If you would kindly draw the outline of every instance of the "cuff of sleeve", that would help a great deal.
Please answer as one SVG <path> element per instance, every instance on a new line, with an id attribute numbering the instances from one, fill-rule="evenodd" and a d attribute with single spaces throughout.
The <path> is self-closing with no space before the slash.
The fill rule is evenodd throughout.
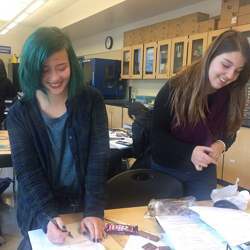
<path id="1" fill-rule="evenodd" d="M 104 217 L 104 211 L 93 211 L 89 212 L 85 212 L 83 213 L 83 217 L 97 217 L 103 219 Z"/>

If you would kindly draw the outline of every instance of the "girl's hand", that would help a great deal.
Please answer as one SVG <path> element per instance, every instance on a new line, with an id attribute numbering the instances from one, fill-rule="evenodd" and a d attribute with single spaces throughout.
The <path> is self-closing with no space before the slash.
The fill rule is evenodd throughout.
<path id="1" fill-rule="evenodd" d="M 201 171 L 204 167 L 206 168 L 210 163 L 216 164 L 216 160 L 212 157 L 211 158 L 210 154 L 213 153 L 213 149 L 211 147 L 201 146 L 196 146 L 192 152 L 191 161 L 194 165 L 197 171 Z"/>
<path id="2" fill-rule="evenodd" d="M 84 218 L 83 218 L 80 224 L 80 229 L 81 233 L 86 234 L 88 234 L 90 238 L 93 242 L 99 242 L 103 240 L 106 236 L 106 234 L 104 231 L 104 221 L 101 219 L 97 217 L 86 217 Z"/>
<path id="3" fill-rule="evenodd" d="M 60 217 L 57 217 L 53 218 L 56 222 L 59 227 L 59 228 L 57 226 L 50 221 L 49 222 L 47 226 L 47 236 L 50 241 L 55 244 L 62 244 L 64 243 L 67 236 L 68 236 L 68 232 L 63 232 L 63 231 L 59 229 L 61 228 L 62 230 L 64 226 L 65 228 L 65 225 Z"/>
<path id="4" fill-rule="evenodd" d="M 214 151 L 208 154 L 211 156 L 217 163 L 222 154 L 225 150 L 225 145 L 224 143 L 220 141 L 218 141 L 214 142 L 211 146 L 211 147 L 213 150 Z"/>

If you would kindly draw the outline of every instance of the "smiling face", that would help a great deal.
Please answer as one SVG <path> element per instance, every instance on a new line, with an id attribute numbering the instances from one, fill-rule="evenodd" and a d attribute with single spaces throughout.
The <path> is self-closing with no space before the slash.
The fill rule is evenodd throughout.
<path id="1" fill-rule="evenodd" d="M 71 70 L 70 69 L 70 65 L 67 52 L 64 48 L 63 50 L 56 52 L 49 57 L 48 57 L 43 66 L 42 77 L 42 84 L 46 89 L 49 96 L 58 96 L 67 97 L 68 91 L 68 82 L 69 84 Z"/>
<path id="2" fill-rule="evenodd" d="M 245 60 L 241 53 L 241 52 L 236 51 L 234 52 L 229 52 L 221 54 L 212 59 L 212 60 L 209 67 L 208 78 L 211 86 L 213 90 L 218 90 L 231 83 L 235 81 L 239 76 L 244 67 L 245 63 Z"/>

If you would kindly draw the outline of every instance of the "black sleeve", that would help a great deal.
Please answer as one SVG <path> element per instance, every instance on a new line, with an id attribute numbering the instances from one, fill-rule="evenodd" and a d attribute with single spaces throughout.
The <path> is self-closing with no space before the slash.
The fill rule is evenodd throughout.
<path id="1" fill-rule="evenodd" d="M 106 110 L 104 103 L 103 98 L 99 93 L 95 91 L 92 97 L 94 100 L 91 116 L 91 131 L 88 162 L 87 169 L 87 174 L 85 178 L 85 202 L 84 217 L 93 216 L 102 217 L 104 216 L 105 200 L 105 188 L 107 173 L 107 162 L 109 151 L 109 143 L 108 126 Z"/>
<path id="2" fill-rule="evenodd" d="M 235 141 L 236 139 L 237 133 L 234 133 L 233 135 L 222 138 L 221 140 L 225 143 L 226 147 L 226 152 L 228 150 Z"/>
<path id="3" fill-rule="evenodd" d="M 168 164 L 168 162 L 172 162 L 177 160 L 182 161 L 190 161 L 193 150 L 196 145 L 185 143 L 178 140 L 170 134 L 171 124 L 172 120 L 171 107 L 170 109 L 171 92 L 170 87 L 168 81 L 162 88 L 155 99 L 155 103 L 153 112 L 152 133 L 152 151 L 153 159 L 159 164 Z"/>
<path id="4" fill-rule="evenodd" d="M 27 211 L 20 211 L 25 208 L 30 210 L 28 214 L 35 216 L 44 230 L 47 229 L 48 217 L 54 217 L 58 215 L 57 208 L 47 177 L 45 175 L 38 157 L 32 134 L 26 125 L 29 121 L 24 115 L 20 102 L 17 102 L 11 109 L 7 118 L 7 126 L 11 148 L 12 164 L 15 169 L 18 182 L 18 189 L 20 197 L 18 201 L 22 203 L 18 208 L 20 213 L 19 216 L 24 216 L 23 220 L 27 220 L 23 214 L 27 214 Z"/>
<path id="5" fill-rule="evenodd" d="M 6 82 L 7 83 L 6 88 L 6 99 L 13 99 L 17 96 L 17 92 L 14 86 L 8 78 Z"/>

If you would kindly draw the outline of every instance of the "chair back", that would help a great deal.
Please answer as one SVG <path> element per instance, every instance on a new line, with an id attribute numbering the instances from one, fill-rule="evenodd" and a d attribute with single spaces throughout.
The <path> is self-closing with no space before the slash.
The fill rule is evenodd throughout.
<path id="1" fill-rule="evenodd" d="M 151 199 L 178 198 L 183 197 L 183 190 L 182 183 L 175 178 L 163 173 L 159 172 L 149 169 L 135 169 L 131 170 L 128 170 L 119 174 L 108 180 L 107 187 L 107 204 L 106 208 L 120 208 L 125 207 L 144 206 L 148 204 Z"/>

